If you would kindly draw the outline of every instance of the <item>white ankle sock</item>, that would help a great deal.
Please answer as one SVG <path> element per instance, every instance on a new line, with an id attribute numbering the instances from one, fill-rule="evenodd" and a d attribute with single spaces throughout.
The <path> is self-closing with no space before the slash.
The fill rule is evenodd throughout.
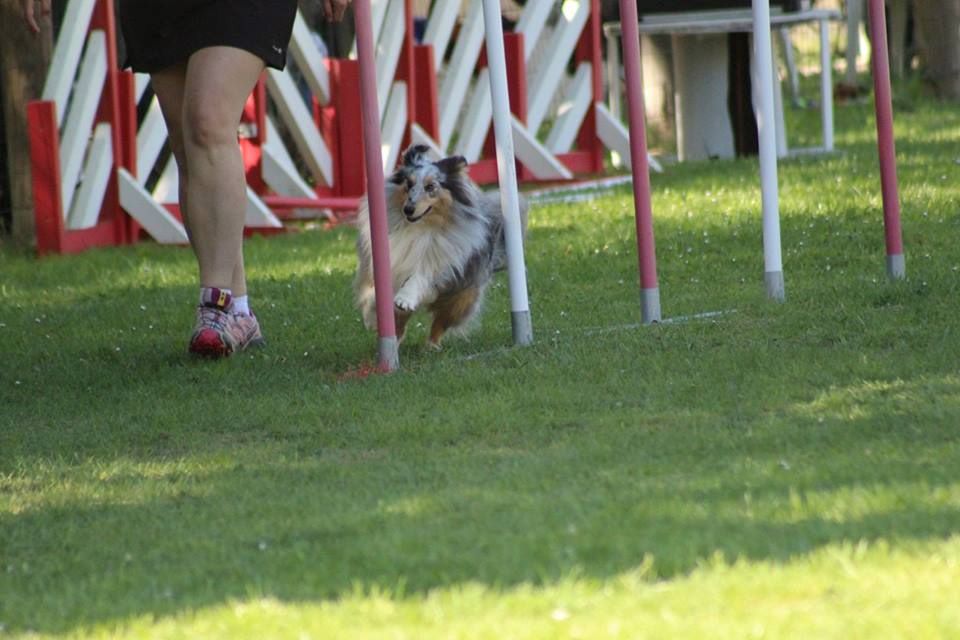
<path id="1" fill-rule="evenodd" d="M 248 295 L 244 295 L 242 296 L 237 296 L 233 298 L 232 306 L 231 310 L 233 313 L 245 315 L 250 315 L 250 312 L 248 299 Z"/>

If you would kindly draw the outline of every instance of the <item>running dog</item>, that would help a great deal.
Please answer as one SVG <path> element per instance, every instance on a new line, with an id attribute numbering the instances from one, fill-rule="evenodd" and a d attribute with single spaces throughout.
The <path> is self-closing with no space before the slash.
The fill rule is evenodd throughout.
<path id="1" fill-rule="evenodd" d="M 505 268 L 506 258 L 503 218 L 498 193 L 481 191 L 466 173 L 466 159 L 458 155 L 431 162 L 428 147 L 418 144 L 404 151 L 401 165 L 388 179 L 386 189 L 388 232 L 397 337 L 402 340 L 408 320 L 417 310 L 426 309 L 433 317 L 427 345 L 440 350 L 442 337 L 449 330 L 466 331 L 480 312 L 485 292 L 495 271 Z M 376 311 L 368 203 L 365 198 L 359 209 L 357 224 L 359 232 L 357 242 L 358 267 L 354 284 L 356 301 L 368 329 L 376 329 Z M 521 222 L 526 232 L 527 204 L 521 199 Z"/>

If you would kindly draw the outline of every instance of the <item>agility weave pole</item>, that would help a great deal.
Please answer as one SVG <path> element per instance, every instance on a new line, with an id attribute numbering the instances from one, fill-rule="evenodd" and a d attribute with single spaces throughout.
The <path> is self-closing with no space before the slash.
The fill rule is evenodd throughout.
<path id="1" fill-rule="evenodd" d="M 620 14 L 622 29 L 622 46 L 627 88 L 631 169 L 633 177 L 633 188 L 640 277 L 641 320 L 644 324 L 659 323 L 662 317 L 656 263 L 655 244 L 652 220 L 652 210 L 645 117 L 641 79 L 641 66 L 637 3 L 633 0 L 620 0 Z"/>
<path id="2" fill-rule="evenodd" d="M 754 26 L 753 37 L 753 78 L 754 100 L 759 138 L 759 157 L 761 184 L 763 249 L 765 269 L 764 276 L 767 297 L 776 301 L 785 301 L 785 286 L 783 272 L 779 204 L 777 134 L 775 94 L 780 89 L 774 86 L 773 58 L 769 0 L 752 0 Z"/>
<path id="3" fill-rule="evenodd" d="M 511 303 L 511 319 L 514 344 L 520 346 L 530 345 L 533 341 L 533 335 L 527 288 L 515 158 L 513 140 L 512 120 L 508 90 L 505 51 L 499 0 L 483 0 L 486 48 L 488 61 L 490 88 L 492 100 L 501 206 L 503 212 Z"/>
<path id="4" fill-rule="evenodd" d="M 390 262 L 385 185 L 381 146 L 380 123 L 380 110 L 378 100 L 375 51 L 370 0 L 355 0 L 354 10 L 360 77 L 361 100 L 371 239 L 379 342 L 378 360 L 379 368 L 387 373 L 399 369 L 399 349 L 394 312 L 394 298 Z"/>
<path id="5" fill-rule="evenodd" d="M 889 278 L 895 280 L 905 278 L 906 272 L 902 236 L 895 147 L 893 128 L 893 116 L 889 58 L 884 0 L 869 0 L 869 19 L 873 36 L 872 43 L 874 49 L 872 58 L 879 156 L 885 228 L 886 264 Z"/>

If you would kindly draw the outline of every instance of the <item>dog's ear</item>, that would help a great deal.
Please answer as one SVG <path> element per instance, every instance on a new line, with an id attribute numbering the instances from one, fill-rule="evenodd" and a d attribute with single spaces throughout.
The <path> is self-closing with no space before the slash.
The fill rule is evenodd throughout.
<path id="1" fill-rule="evenodd" d="M 475 188 L 471 188 L 473 184 L 466 171 L 468 161 L 462 156 L 452 156 L 439 161 L 435 165 L 442 174 L 441 183 L 447 189 L 455 200 L 470 207 L 475 204 Z"/>
<path id="2" fill-rule="evenodd" d="M 407 170 L 403 167 L 396 170 L 388 179 L 389 182 L 393 184 L 398 186 L 402 186 L 407 180 L 408 174 Z"/>
<path id="3" fill-rule="evenodd" d="M 425 157 L 430 151 L 430 147 L 420 144 L 422 145 L 413 145 L 406 150 L 403 155 L 403 163 L 405 166 L 412 167 L 426 163 L 427 161 Z"/>
<path id="4" fill-rule="evenodd" d="M 464 170 L 467 166 L 467 160 L 462 156 L 457 155 L 442 159 L 436 163 L 437 167 L 444 173 L 448 175 L 454 175 Z"/>

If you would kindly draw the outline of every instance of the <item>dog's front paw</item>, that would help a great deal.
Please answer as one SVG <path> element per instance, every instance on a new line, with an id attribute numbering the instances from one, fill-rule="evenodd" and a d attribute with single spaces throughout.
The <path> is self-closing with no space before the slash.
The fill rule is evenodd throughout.
<path id="1" fill-rule="evenodd" d="M 406 294 L 405 292 L 401 291 L 395 297 L 394 302 L 396 309 L 405 312 L 413 312 L 416 308 L 417 304 L 416 300 Z"/>

